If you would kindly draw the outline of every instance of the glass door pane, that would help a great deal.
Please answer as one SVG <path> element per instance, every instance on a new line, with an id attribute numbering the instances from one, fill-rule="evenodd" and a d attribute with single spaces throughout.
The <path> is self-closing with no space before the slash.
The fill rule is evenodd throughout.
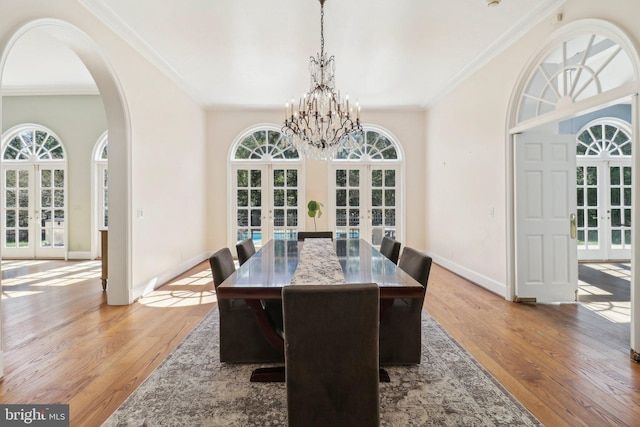
<path id="1" fill-rule="evenodd" d="M 33 166 L 29 165 L 25 167 L 4 167 L 4 202 L 3 223 L 4 227 L 3 240 L 3 253 L 5 257 L 34 257 L 34 252 L 32 240 L 31 222 L 34 212 L 34 204 L 32 199 L 33 187 Z"/>
<path id="2" fill-rule="evenodd" d="M 262 196 L 263 168 L 238 168 L 236 171 L 236 188 L 235 195 L 236 201 L 235 205 L 236 209 L 236 241 L 244 240 L 248 238 L 252 238 L 256 247 L 261 247 L 263 243 L 262 216 L 263 218 Z"/>
<path id="3" fill-rule="evenodd" d="M 343 168 L 335 170 L 335 216 L 336 238 L 352 238 L 356 239 L 365 236 L 361 231 L 361 188 L 366 188 L 361 184 L 362 172 L 360 168 Z"/>
<path id="4" fill-rule="evenodd" d="M 397 190 L 397 170 L 394 168 L 373 168 L 371 171 L 371 205 L 370 209 L 371 215 L 371 243 L 376 246 L 380 245 L 384 236 L 396 238 L 396 234 Z"/>
<path id="5" fill-rule="evenodd" d="M 65 229 L 66 225 L 65 208 L 64 169 L 42 168 L 40 171 L 39 194 L 40 193 L 39 207 L 40 214 L 38 235 L 39 239 L 38 248 L 57 249 L 65 247 Z M 53 255 L 49 250 L 48 254 Z"/>
<path id="6" fill-rule="evenodd" d="M 296 168 L 273 167 L 272 195 L 272 205 L 271 209 L 273 213 L 273 238 L 280 239 L 292 239 L 296 238 L 298 227 L 298 215 L 300 202 L 299 197 L 299 170 Z"/>
<path id="7" fill-rule="evenodd" d="M 632 192 L 631 185 L 631 166 L 626 166 L 620 163 L 616 164 L 612 162 L 609 168 L 609 178 L 610 182 L 609 189 L 610 236 L 611 241 L 609 245 L 610 255 L 611 259 L 629 259 L 631 246 L 631 196 Z"/>
<path id="8" fill-rule="evenodd" d="M 603 255 L 601 241 L 601 226 L 600 217 L 602 216 L 600 198 L 600 179 L 599 174 L 601 169 L 596 165 L 585 164 L 577 166 L 577 242 L 580 259 L 602 259 Z"/>

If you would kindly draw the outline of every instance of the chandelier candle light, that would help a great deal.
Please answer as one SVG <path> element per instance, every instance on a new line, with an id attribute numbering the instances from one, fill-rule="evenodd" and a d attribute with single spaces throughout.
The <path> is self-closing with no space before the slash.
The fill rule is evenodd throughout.
<path id="1" fill-rule="evenodd" d="M 360 123 L 360 105 L 356 102 L 355 109 L 350 105 L 348 94 L 343 102 L 340 95 L 335 89 L 335 65 L 333 56 L 328 57 L 324 51 L 324 4 L 326 0 L 319 0 L 321 7 L 321 49 L 319 54 L 310 58 L 309 69 L 311 77 L 311 91 L 307 94 L 303 94 L 298 103 L 297 109 L 293 99 L 285 107 L 285 120 L 282 132 L 289 147 L 297 149 L 308 157 L 314 159 L 325 160 L 334 159 L 339 152 L 363 148 L 362 127 Z"/>

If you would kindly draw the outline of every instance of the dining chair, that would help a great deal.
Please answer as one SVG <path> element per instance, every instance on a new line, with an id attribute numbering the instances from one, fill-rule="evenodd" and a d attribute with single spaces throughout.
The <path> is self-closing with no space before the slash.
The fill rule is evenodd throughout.
<path id="1" fill-rule="evenodd" d="M 329 238 L 333 240 L 333 232 L 331 231 L 298 231 L 298 235 L 297 240 L 299 241 L 303 241 L 307 238 Z"/>
<path id="2" fill-rule="evenodd" d="M 220 358 L 221 362 L 283 362 L 283 355 L 268 342 L 260 328 L 253 312 L 243 299 L 218 299 L 217 305 L 219 312 L 219 328 Z M 212 271 L 214 285 L 216 289 L 231 275 L 236 271 L 232 254 L 228 248 L 222 248 L 213 254 L 209 259 L 210 267 Z"/>
<path id="3" fill-rule="evenodd" d="M 384 236 L 381 243 L 380 248 L 380 253 L 389 259 L 395 264 L 397 264 L 399 256 L 401 244 L 400 242 L 387 236 Z"/>
<path id="4" fill-rule="evenodd" d="M 292 285 L 284 287 L 282 293 L 284 309 L 285 344 L 285 358 L 288 423 L 289 427 L 306 426 L 379 426 L 379 367 L 378 344 L 379 314 L 379 287 L 374 283 L 341 285 Z"/>
<path id="5" fill-rule="evenodd" d="M 236 244 L 236 249 L 238 257 L 239 265 L 243 265 L 248 259 L 256 253 L 255 246 L 253 240 L 250 238 Z"/>
<path id="6" fill-rule="evenodd" d="M 423 286 L 422 298 L 395 298 L 393 304 L 385 310 L 380 325 L 380 365 L 403 365 L 420 363 L 421 356 L 422 320 L 422 313 L 428 280 L 432 262 L 432 258 L 410 247 L 404 247 L 397 266 Z"/>

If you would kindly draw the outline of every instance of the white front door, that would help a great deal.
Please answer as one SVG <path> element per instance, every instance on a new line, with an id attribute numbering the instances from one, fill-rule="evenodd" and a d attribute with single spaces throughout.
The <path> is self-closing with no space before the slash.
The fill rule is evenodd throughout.
<path id="1" fill-rule="evenodd" d="M 516 298 L 523 301 L 534 299 L 538 302 L 572 302 L 576 300 L 577 282 L 576 203 L 576 168 L 575 135 L 559 135 L 527 133 L 515 136 L 516 218 Z"/>
<path id="2" fill-rule="evenodd" d="M 42 164 L 13 164 L 3 166 L 3 203 L 2 222 L 4 226 L 4 231 L 2 236 L 3 256 L 10 258 L 66 258 L 66 218 L 65 173 L 64 167 Z"/>

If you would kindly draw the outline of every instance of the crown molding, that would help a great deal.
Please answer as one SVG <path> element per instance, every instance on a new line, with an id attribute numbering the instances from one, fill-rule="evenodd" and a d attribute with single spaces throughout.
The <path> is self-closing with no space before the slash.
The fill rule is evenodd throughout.
<path id="1" fill-rule="evenodd" d="M 125 22 L 102 0 L 79 0 L 80 3 L 117 35 L 121 38 L 159 70 L 164 74 L 178 87 L 187 93 L 196 103 L 205 108 L 206 106 L 201 96 L 197 90 L 186 82 L 185 78 L 172 66 L 135 31 Z"/>
<path id="2" fill-rule="evenodd" d="M 424 109 L 434 105 L 457 87 L 464 81 L 504 51 L 542 21 L 547 18 L 568 0 L 542 0 L 529 14 L 513 24 L 510 29 L 473 59 L 469 64 L 456 74 L 452 78 L 444 87 L 440 92 L 424 102 Z"/>
<path id="3" fill-rule="evenodd" d="M 3 85 L 1 89 L 1 96 L 8 96 L 74 96 L 101 95 L 96 85 L 74 85 L 70 86 L 62 85 L 40 86 L 35 86 L 31 85 L 27 86 L 16 86 Z"/>

